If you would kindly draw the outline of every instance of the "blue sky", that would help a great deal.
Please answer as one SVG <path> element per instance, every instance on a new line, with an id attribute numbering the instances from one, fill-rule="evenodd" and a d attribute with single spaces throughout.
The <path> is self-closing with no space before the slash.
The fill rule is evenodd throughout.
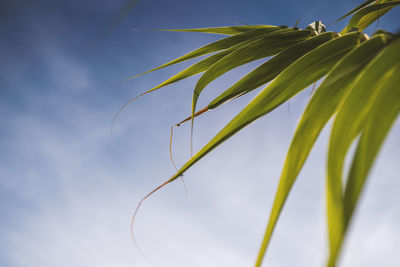
<path id="1" fill-rule="evenodd" d="M 214 35 L 150 31 L 155 28 L 185 28 L 232 25 L 240 21 L 250 24 L 293 25 L 299 18 L 301 28 L 320 18 L 327 25 L 361 1 L 226 1 L 181 1 L 141 0 L 111 33 L 103 35 L 127 1 L 123 0 L 108 1 L 104 0 L 37 1 L 19 0 L 0 2 L 0 30 L 2 37 L 0 44 L 0 111 L 1 115 L 0 140 L 0 265 L 12 267 L 97 266 L 150 266 L 131 243 L 129 232 L 130 218 L 139 199 L 174 173 L 169 157 L 169 127 L 189 114 L 191 95 L 197 77 L 183 81 L 140 99 L 130 105 L 119 115 L 112 138 L 109 132 L 112 119 L 119 107 L 132 97 L 154 86 L 187 66 L 188 62 L 121 83 L 120 80 L 147 70 L 218 38 Z M 309 89 L 291 101 L 290 111 L 286 105 L 248 127 L 214 151 L 186 173 L 187 195 L 180 180 L 172 183 L 145 202 L 138 216 L 135 231 L 138 242 L 155 266 L 252 266 L 261 239 L 287 148 L 299 117 L 309 98 Z M 340 266 L 400 266 L 400 257 L 396 249 L 400 241 L 399 221 L 400 211 L 395 203 L 399 203 L 398 160 L 400 126 L 397 122 L 388 138 L 373 171 L 342 258 Z M 319 140 L 297 182 L 277 228 L 264 265 L 274 267 L 299 266 L 322 266 L 326 255 L 326 235 L 323 192 L 324 188 L 325 158 L 329 126 Z M 249 94 L 199 118 L 196 122 L 194 145 L 197 150 L 203 145 L 255 95 Z M 200 107 L 260 62 L 241 67 L 216 80 L 205 90 L 199 101 Z M 189 128 L 183 125 L 174 132 L 174 155 L 179 166 L 189 157 Z M 400 10 L 396 9 L 380 20 L 380 27 L 398 31 Z M 344 23 L 330 25 L 329 30 L 340 30 Z"/>

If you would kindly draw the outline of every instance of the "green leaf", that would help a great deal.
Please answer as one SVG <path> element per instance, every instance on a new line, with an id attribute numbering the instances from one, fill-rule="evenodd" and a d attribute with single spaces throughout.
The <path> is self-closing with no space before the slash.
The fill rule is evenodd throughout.
<path id="1" fill-rule="evenodd" d="M 191 59 L 208 54 L 229 48 L 235 45 L 248 40 L 259 37 L 261 35 L 283 29 L 286 27 L 284 25 L 279 27 L 262 28 L 249 31 L 239 34 L 228 37 L 225 38 L 204 46 L 186 54 L 169 62 L 150 70 L 132 77 L 128 78 L 129 79 L 137 77 L 165 67 L 173 65 Z"/>
<path id="2" fill-rule="evenodd" d="M 333 32 L 326 32 L 315 37 L 305 40 L 286 49 L 277 55 L 248 74 L 212 101 L 208 104 L 208 109 L 213 109 L 228 101 L 247 93 L 267 83 L 276 77 L 282 71 L 299 58 L 316 47 L 334 38 L 338 37 L 338 34 Z"/>
<path id="3" fill-rule="evenodd" d="M 168 180 L 167 183 L 174 181 L 199 160 L 230 137 L 255 120 L 271 111 L 311 84 L 325 75 L 332 67 L 337 62 L 350 50 L 361 42 L 365 38 L 363 34 L 355 33 L 351 33 L 330 41 L 316 48 L 299 59 L 288 67 L 265 88 L 229 123 L 207 144 L 179 169 L 179 171 Z"/>
<path id="4" fill-rule="evenodd" d="M 353 16 L 348 24 L 345 29 L 342 30 L 342 33 L 350 32 L 354 27 L 360 31 L 362 31 L 366 28 L 372 23 L 391 9 L 396 6 L 400 4 L 400 1 L 392 1 L 390 2 L 375 5 L 371 5 L 364 8 L 359 11 Z"/>
<path id="5" fill-rule="evenodd" d="M 279 216 L 289 193 L 312 148 L 315 141 L 326 124 L 336 111 L 340 102 L 348 90 L 346 90 L 354 80 L 357 74 L 376 53 L 387 43 L 386 35 L 380 34 L 366 41 L 346 55 L 330 72 L 316 91 L 303 114 L 289 148 L 272 209 L 263 242 L 263 246 L 267 248 Z"/>
<path id="6" fill-rule="evenodd" d="M 373 105 L 370 111 L 358 144 L 350 170 L 345 189 L 344 200 L 345 226 L 347 227 L 350 221 L 366 179 L 373 163 L 389 131 L 399 114 L 400 110 L 400 63 L 389 71 L 388 71 L 379 93 L 373 100 Z"/>
<path id="7" fill-rule="evenodd" d="M 381 86 L 387 72 L 400 62 L 400 39 L 397 39 L 384 48 L 358 76 L 352 86 L 351 91 L 342 104 L 334 122 L 331 134 L 328 157 L 327 176 L 327 201 L 328 223 L 330 243 L 330 257 L 328 262 L 328 266 L 335 266 L 340 249 L 343 240 L 345 225 L 343 205 L 342 180 L 342 176 L 343 166 L 346 154 L 352 142 L 362 130 L 363 124 L 371 107 L 370 104 Z"/>
<path id="8" fill-rule="evenodd" d="M 189 77 L 205 71 L 222 59 L 226 56 L 248 45 L 250 43 L 255 41 L 252 37 L 251 39 L 241 42 L 235 45 L 216 54 L 210 56 L 190 66 L 184 70 L 170 78 L 158 85 L 135 97 L 127 102 L 118 110 L 113 119 L 111 127 L 111 132 L 115 121 L 118 116 L 123 109 L 129 104 L 138 98 L 163 87 L 169 85 L 178 81 Z M 276 31 L 276 33 L 280 32 L 284 32 L 293 31 L 292 29 L 283 29 Z M 260 34 L 259 38 L 264 38 L 262 37 L 268 36 L 273 33 L 265 33 L 261 35 Z"/>
<path id="9" fill-rule="evenodd" d="M 241 26 L 236 26 L 218 27 L 206 28 L 184 29 L 160 29 L 157 31 L 165 31 L 186 32 L 190 32 L 209 33 L 218 34 L 233 35 L 257 29 L 262 29 L 266 28 L 270 29 L 279 28 L 283 26 L 261 25 L 243 25 Z"/>
<path id="10" fill-rule="evenodd" d="M 346 14 L 335 21 L 336 22 L 337 22 L 351 15 L 368 5 L 374 2 L 376 2 L 376 0 L 368 0 L 364 2 L 363 3 Z"/>
<path id="11" fill-rule="evenodd" d="M 210 56 L 192 65 L 175 75 L 168 79 L 162 83 L 149 90 L 145 92 L 145 94 L 156 90 L 181 80 L 192 76 L 205 71 L 214 64 L 221 59 L 227 55 L 237 50 L 238 49 L 243 47 L 253 41 L 253 39 L 245 41 L 233 46 L 218 53 Z"/>
<path id="12" fill-rule="evenodd" d="M 267 34 L 242 48 L 224 57 L 208 69 L 200 78 L 197 83 L 193 94 L 192 107 L 192 117 L 195 112 L 197 101 L 200 94 L 207 85 L 215 79 L 232 69 L 255 60 L 274 55 L 294 44 L 310 37 L 309 31 L 287 30 L 281 30 Z"/>

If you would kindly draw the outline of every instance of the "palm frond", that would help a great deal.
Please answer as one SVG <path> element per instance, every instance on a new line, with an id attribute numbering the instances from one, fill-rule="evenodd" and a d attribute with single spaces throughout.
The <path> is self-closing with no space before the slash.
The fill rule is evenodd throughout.
<path id="1" fill-rule="evenodd" d="M 283 70 L 303 55 L 320 45 L 339 36 L 338 34 L 333 32 L 327 32 L 320 35 L 307 39 L 289 47 L 278 54 L 274 57 L 258 67 L 245 76 L 236 83 L 214 99 L 208 105 L 208 109 L 213 109 L 218 107 L 224 103 L 235 98 L 243 95 L 271 81 Z"/>
<path id="2" fill-rule="evenodd" d="M 283 71 L 265 88 L 207 144 L 188 161 L 183 166 L 177 173 L 167 181 L 172 182 L 181 175 L 195 163 L 223 142 L 243 128 L 255 120 L 268 113 L 295 95 L 308 86 L 324 76 L 336 62 L 337 62 L 350 50 L 361 43 L 365 38 L 364 34 L 354 32 L 342 36 L 327 42 L 316 48 L 297 60 Z"/>
<path id="3" fill-rule="evenodd" d="M 150 195 L 167 184 L 175 180 L 201 159 L 232 136 L 259 118 L 266 115 L 321 78 L 325 78 L 312 97 L 303 114 L 296 130 L 287 154 L 267 226 L 255 265 L 259 267 L 262 263 L 276 225 L 288 196 L 318 136 L 329 120 L 334 117 L 329 144 L 326 184 L 327 218 L 329 241 L 329 255 L 326 267 L 335 267 L 352 217 L 369 172 L 383 142 L 400 111 L 400 88 L 400 37 L 382 30 L 377 31 L 371 38 L 361 32 L 369 25 L 394 7 L 400 5 L 400 1 L 382 1 L 368 0 L 337 20 L 353 15 L 342 34 L 331 32 L 322 33 L 310 26 L 304 30 L 284 26 L 254 25 L 191 29 L 175 29 L 167 31 L 178 31 L 222 34 L 230 36 L 202 47 L 158 67 L 134 77 L 201 56 L 212 54 L 187 68 L 144 93 L 148 93 L 199 73 L 203 73 L 196 84 L 193 95 L 191 115 L 180 123 L 192 120 L 198 115 L 216 108 L 229 101 L 268 83 L 227 125 L 193 156 L 169 179 L 146 196 L 139 204 Z M 203 109 L 196 113 L 197 101 L 203 90 L 214 80 L 235 68 L 255 60 L 264 58 L 274 56 L 250 72 L 214 99 Z M 344 185 L 343 180 L 344 163 L 350 147 L 354 140 L 358 140 L 351 167 Z M 323 23 L 315 22 L 314 27 Z"/>
<path id="4" fill-rule="evenodd" d="M 355 48 L 333 67 L 323 82 L 318 88 L 306 108 L 299 123 L 287 154 L 286 159 L 270 217 L 263 243 L 267 246 L 271 237 L 280 213 L 288 195 L 311 149 L 319 134 L 326 124 L 336 111 L 340 102 L 348 91 L 347 89 L 351 84 L 357 74 L 373 56 L 376 53 L 387 43 L 386 36 L 382 34 L 374 37 Z"/>

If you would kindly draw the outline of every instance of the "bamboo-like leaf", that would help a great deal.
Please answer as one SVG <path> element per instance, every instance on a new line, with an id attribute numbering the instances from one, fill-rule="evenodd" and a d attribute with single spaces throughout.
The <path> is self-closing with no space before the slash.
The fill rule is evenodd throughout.
<path id="1" fill-rule="evenodd" d="M 373 101 L 374 102 L 369 113 L 355 153 L 345 188 L 344 201 L 345 227 L 347 228 L 350 221 L 366 179 L 368 174 L 386 136 L 395 120 L 398 116 L 400 111 L 400 63 L 398 66 L 387 72 L 385 80 L 378 95 Z"/>
<path id="2" fill-rule="evenodd" d="M 206 28 L 184 29 L 160 29 L 157 31 L 166 31 L 185 32 L 192 32 L 207 33 L 218 34 L 233 35 L 257 29 L 271 28 L 275 28 L 280 26 L 264 25 L 243 25 L 239 26 L 235 26 L 217 27 Z"/>
<path id="3" fill-rule="evenodd" d="M 334 38 L 338 37 L 338 34 L 333 32 L 327 32 L 311 38 L 289 47 L 277 55 L 248 74 L 228 89 L 218 96 L 208 105 L 208 109 L 213 109 L 230 100 L 247 93 L 269 82 L 277 76 L 282 71 L 292 63 L 305 54 L 320 45 Z"/>
<path id="4" fill-rule="evenodd" d="M 211 151 L 230 137 L 255 120 L 271 111 L 311 84 L 325 75 L 332 67 L 337 62 L 350 50 L 364 40 L 364 35 L 359 33 L 354 32 L 332 40 L 316 48 L 299 59 L 288 67 L 265 88 L 207 144 L 179 169 L 179 171 L 168 180 L 165 184 L 173 181 L 180 176 L 195 163 Z"/>
<path id="5" fill-rule="evenodd" d="M 394 7 L 389 7 L 385 8 L 381 7 L 382 8 L 378 7 L 379 8 L 375 11 L 362 17 L 357 24 L 358 26 L 357 30 L 359 31 L 363 31 L 364 30 L 370 25 L 376 21 L 381 17 L 391 10 Z M 393 1 L 388 1 L 382 0 L 381 3 L 387 2 L 391 2 Z"/>
<path id="6" fill-rule="evenodd" d="M 347 26 L 343 29 L 342 33 L 345 33 L 350 31 L 355 28 L 359 30 L 359 31 L 363 31 L 366 28 L 372 23 L 391 9 L 396 6 L 400 4 L 400 1 L 386 1 L 386 3 L 379 4 L 367 6 L 356 13 L 351 19 Z"/>
<path id="7" fill-rule="evenodd" d="M 192 117 L 195 112 L 197 101 L 200 94 L 207 85 L 215 79 L 232 69 L 255 60 L 274 55 L 294 44 L 310 37 L 309 31 L 289 30 L 282 30 L 270 33 L 241 48 L 223 58 L 208 69 L 199 79 L 194 90 L 192 102 Z"/>
<path id="8" fill-rule="evenodd" d="M 345 222 L 344 218 L 342 184 L 342 175 L 344 160 L 349 147 L 361 130 L 367 114 L 371 107 L 370 104 L 381 86 L 387 72 L 400 62 L 400 38 L 391 43 L 380 52 L 357 78 L 352 87 L 351 91 L 341 106 L 334 122 L 331 134 L 328 157 L 327 178 L 327 201 L 328 223 L 330 243 L 330 255 L 328 263 L 329 267 L 335 266 L 343 239 Z"/>
<path id="9" fill-rule="evenodd" d="M 348 92 L 347 88 L 350 86 L 357 74 L 366 64 L 387 42 L 387 35 L 379 34 L 354 49 L 339 62 L 335 66 L 321 84 L 313 96 L 303 114 L 291 143 L 286 159 L 282 173 L 267 227 L 262 244 L 262 248 L 267 248 L 281 211 L 289 193 L 313 146 L 319 134 L 326 124 L 336 111 L 339 104 L 343 97 Z"/>
<path id="10" fill-rule="evenodd" d="M 158 85 L 135 97 L 124 104 L 120 108 L 115 115 L 112 122 L 111 127 L 111 132 L 115 121 L 118 116 L 123 109 L 130 103 L 138 98 L 163 87 L 189 77 L 205 71 L 222 59 L 226 56 L 234 52 L 239 49 L 244 47 L 255 40 L 258 40 L 263 37 L 268 36 L 275 32 L 268 32 L 258 36 L 258 38 L 251 38 L 248 40 L 243 41 L 235 45 L 216 54 L 210 56 L 194 64 L 177 74 Z M 281 33 L 285 32 L 294 31 L 290 28 L 286 28 L 275 31 L 277 33 Z"/>
<path id="11" fill-rule="evenodd" d="M 325 266 L 335 267 L 350 223 L 359 198 L 372 165 L 391 127 L 400 113 L 400 37 L 380 30 L 369 40 L 362 31 L 394 7 L 400 5 L 400 0 L 367 0 L 337 20 L 353 15 L 348 24 L 342 31 L 343 36 L 331 32 L 318 35 L 311 27 L 318 28 L 323 22 L 316 22 L 304 30 L 285 26 L 253 25 L 190 29 L 173 29 L 160 31 L 193 32 L 229 35 L 230 36 L 197 49 L 162 65 L 131 78 L 138 76 L 197 57 L 212 54 L 187 68 L 141 95 L 205 71 L 196 84 L 193 95 L 191 115 L 176 126 L 188 120 L 192 120 L 192 131 L 194 117 L 270 82 L 260 93 L 199 151 L 193 156 L 171 177 L 140 200 L 131 222 L 132 229 L 136 215 L 143 201 L 159 189 L 183 175 L 183 173 L 218 146 L 255 120 L 267 114 L 313 83 L 327 75 L 313 96 L 303 114 L 289 148 L 264 237 L 254 267 L 260 267 L 281 212 L 292 187 L 320 133 L 330 119 L 336 114 L 329 143 L 326 184 L 327 218 L 329 241 L 329 257 Z M 273 55 L 275 56 L 249 73 L 212 101 L 202 110 L 195 112 L 199 96 L 206 86 L 214 80 L 229 71 L 248 62 Z M 345 184 L 342 179 L 344 162 L 350 146 L 357 137 L 359 137 L 352 163 Z M 170 145 L 171 160 L 172 156 L 171 140 Z"/>
<path id="12" fill-rule="evenodd" d="M 360 10 L 366 6 L 374 2 L 376 2 L 376 0 L 368 0 L 364 2 L 363 3 L 352 10 L 346 14 L 335 21 L 336 22 L 337 22 L 351 15 Z"/>
<path id="13" fill-rule="evenodd" d="M 118 116 L 123 109 L 129 104 L 135 100 L 149 93 L 171 84 L 181 80 L 192 76 L 205 71 L 211 66 L 219 60 L 236 50 L 252 42 L 251 38 L 250 40 L 242 42 L 216 54 L 210 56 L 192 65 L 170 78 L 160 84 L 133 98 L 120 107 L 116 114 L 114 116 L 111 126 L 111 135 L 112 133 L 112 129 L 115 122 Z"/>
<path id="14" fill-rule="evenodd" d="M 192 76 L 205 71 L 214 64 L 221 59 L 227 55 L 237 50 L 238 49 L 243 47 L 253 41 L 251 38 L 250 40 L 242 42 L 218 53 L 210 56 L 192 65 L 175 75 L 160 84 L 149 90 L 144 93 L 148 93 L 156 90 L 181 80 Z"/>
<path id="15" fill-rule="evenodd" d="M 253 38 L 257 38 L 261 35 L 272 32 L 287 28 L 286 26 L 281 26 L 277 27 L 261 28 L 230 36 L 225 38 L 204 46 L 186 54 L 169 62 L 150 70 L 140 74 L 133 76 L 127 79 L 134 78 L 151 72 L 157 70 L 191 59 L 208 54 L 229 48 L 235 45 Z"/>
<path id="16" fill-rule="evenodd" d="M 198 161 L 219 145 L 239 131 L 257 119 L 273 110 L 280 105 L 285 102 L 305 88 L 328 73 L 336 63 L 342 59 L 347 53 L 366 39 L 365 35 L 357 32 L 353 32 L 327 42 L 319 46 L 297 60 L 283 71 L 265 88 L 236 116 L 213 138 L 175 173 L 172 177 L 156 188 L 144 197 L 139 203 L 132 218 L 131 227 L 133 227 L 135 216 L 142 202 L 155 192 L 167 184 L 175 180 Z M 260 266 L 265 252 L 260 252 L 256 265 L 258 267 Z"/>

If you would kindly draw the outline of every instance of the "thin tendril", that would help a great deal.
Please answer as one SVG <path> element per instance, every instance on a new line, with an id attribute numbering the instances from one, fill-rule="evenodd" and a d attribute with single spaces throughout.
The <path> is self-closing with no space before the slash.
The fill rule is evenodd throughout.
<path id="1" fill-rule="evenodd" d="M 164 182 L 164 183 L 157 187 L 140 200 L 133 214 L 131 219 L 130 228 L 131 238 L 136 248 L 141 254 L 150 264 L 154 266 L 154 265 L 142 250 L 139 246 L 135 238 L 134 233 L 134 225 L 137 214 L 144 200 L 145 200 L 149 197 L 154 193 L 170 182 L 168 181 Z"/>
<path id="2" fill-rule="evenodd" d="M 148 93 L 149 92 L 144 92 L 146 93 L 143 93 L 135 97 L 127 102 L 121 106 L 114 116 L 110 127 L 110 135 L 112 136 L 113 131 L 113 127 L 115 123 L 117 118 L 122 110 L 129 104 L 138 98 Z"/>
<path id="3" fill-rule="evenodd" d="M 190 156 L 193 157 L 193 136 L 194 122 L 194 118 L 192 118 L 191 121 L 190 137 Z"/>
<path id="4" fill-rule="evenodd" d="M 173 132 L 173 128 L 177 126 L 178 125 L 175 125 L 171 127 L 170 137 L 170 141 L 169 148 L 170 158 L 174 168 L 175 168 L 176 172 L 178 172 L 178 168 L 177 168 L 173 158 L 172 152 L 172 148 Z M 186 198 L 188 198 L 187 187 L 185 181 L 183 177 L 180 177 L 184 187 L 185 193 Z"/>
<path id="5" fill-rule="evenodd" d="M 172 153 L 172 146 L 173 134 L 173 130 L 174 126 L 173 125 L 170 129 L 170 141 L 169 148 L 170 158 L 174 168 L 175 168 L 176 172 L 178 172 L 178 170 L 174 161 Z"/>

